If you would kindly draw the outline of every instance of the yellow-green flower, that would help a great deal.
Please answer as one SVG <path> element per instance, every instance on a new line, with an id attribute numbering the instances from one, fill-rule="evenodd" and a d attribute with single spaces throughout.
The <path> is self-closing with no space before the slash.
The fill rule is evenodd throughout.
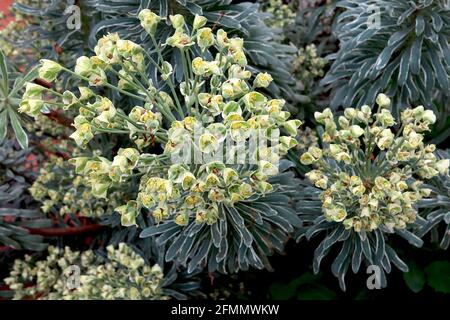
<path id="1" fill-rule="evenodd" d="M 253 83 L 254 88 L 262 87 L 263 88 L 267 88 L 273 80 L 272 76 L 270 74 L 266 73 L 258 73 Z"/>
<path id="2" fill-rule="evenodd" d="M 194 30 L 197 30 L 203 27 L 207 22 L 207 18 L 203 17 L 205 16 L 201 16 L 197 14 L 196 14 L 194 18 L 193 26 Z"/>
<path id="3" fill-rule="evenodd" d="M 146 31 L 148 33 L 151 35 L 155 35 L 157 28 L 157 26 L 161 19 L 157 14 L 148 9 L 143 9 L 145 10 L 140 11 L 138 15 L 139 20 L 141 21 L 141 25 Z"/>
<path id="4" fill-rule="evenodd" d="M 46 81 L 53 82 L 56 78 L 59 73 L 62 69 L 61 65 L 53 61 L 45 59 L 40 59 L 41 66 L 39 69 L 39 77 Z"/>
<path id="5" fill-rule="evenodd" d="M 197 43 L 203 52 L 204 51 L 208 48 L 214 44 L 214 36 L 212 32 L 211 28 L 202 28 L 197 31 Z"/>
<path id="6" fill-rule="evenodd" d="M 192 46 L 194 43 L 188 35 L 184 33 L 184 31 L 180 29 L 177 29 L 173 35 L 167 39 L 166 44 L 170 46 L 180 48 L 178 49 L 183 49 L 187 47 Z"/>
<path id="7" fill-rule="evenodd" d="M 169 15 L 169 18 L 172 24 L 173 28 L 178 29 L 183 28 L 185 23 L 184 17 L 180 14 L 175 14 L 177 15 Z"/>

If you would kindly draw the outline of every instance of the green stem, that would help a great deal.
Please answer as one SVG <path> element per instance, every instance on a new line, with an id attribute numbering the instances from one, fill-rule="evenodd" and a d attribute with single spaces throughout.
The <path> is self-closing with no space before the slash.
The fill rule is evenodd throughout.
<path id="1" fill-rule="evenodd" d="M 117 87 L 106 82 L 107 83 L 103 83 L 103 86 L 107 87 L 111 89 L 116 90 L 121 93 L 125 95 L 127 95 L 131 97 L 142 101 L 146 101 L 146 99 L 141 96 L 136 95 L 127 91 L 121 89 Z M 87 81 L 89 84 L 90 80 L 88 78 L 77 74 L 71 70 L 64 67 L 62 67 L 63 70 L 77 77 L 82 80 Z"/>
<path id="2" fill-rule="evenodd" d="M 177 106 L 178 112 L 182 120 L 183 117 L 184 119 L 184 113 L 182 109 L 181 104 L 176 93 L 174 83 L 173 85 L 172 79 L 168 76 L 167 82 L 174 98 Z M 164 61 L 161 50 L 160 49 L 158 45 L 154 36 L 150 35 L 153 44 L 160 60 Z M 147 53 L 147 55 L 150 60 L 157 68 L 160 73 L 163 73 L 163 71 L 159 64 L 155 62 L 153 58 Z"/>

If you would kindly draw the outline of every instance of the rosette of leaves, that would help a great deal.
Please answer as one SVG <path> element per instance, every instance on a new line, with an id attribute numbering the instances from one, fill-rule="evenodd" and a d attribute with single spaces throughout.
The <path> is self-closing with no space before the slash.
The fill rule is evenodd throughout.
<path id="1" fill-rule="evenodd" d="M 9 70 L 8 62 L 5 57 L 4 53 L 0 49 L 0 143 L 7 137 L 8 130 L 11 126 L 20 145 L 24 149 L 28 147 L 28 137 L 23 127 L 23 119 L 19 116 L 18 109 L 20 100 L 20 96 L 23 92 L 22 90 L 25 84 L 36 77 L 36 69 L 33 69 L 24 75 L 20 75 L 13 73 Z"/>
<path id="2" fill-rule="evenodd" d="M 43 110 L 28 103 L 31 96 L 46 100 L 45 92 L 54 96 L 53 106 L 68 109 L 78 109 L 79 114 L 74 121 L 75 131 L 71 136 L 81 148 L 88 146 L 94 137 L 109 134 L 113 136 L 128 136 L 130 140 L 118 150 L 112 161 L 102 155 L 95 154 L 71 159 L 77 173 L 87 176 L 93 197 L 107 198 L 109 189 L 115 186 L 124 187 L 133 180 L 139 191 L 132 199 L 117 208 L 123 225 L 132 227 L 136 225 L 141 211 L 150 210 L 155 226 L 143 230 L 141 237 L 157 236 L 158 244 L 167 244 L 166 260 L 188 266 L 188 273 L 208 263 L 209 270 L 234 271 L 251 267 L 268 267 L 267 256 L 274 251 L 281 251 L 283 244 L 300 221 L 290 207 L 286 207 L 294 182 L 293 175 L 286 173 L 277 176 L 279 169 L 268 160 L 281 157 L 296 144 L 294 137 L 301 122 L 297 120 L 288 120 L 290 114 L 283 109 L 284 100 L 274 99 L 270 100 L 258 91 L 268 87 L 273 79 L 268 73 L 258 73 L 250 85 L 251 72 L 246 69 L 247 61 L 243 48 L 243 38 L 230 38 L 222 28 L 215 34 L 206 26 L 207 18 L 196 15 L 193 28 L 187 28 L 182 15 L 171 16 L 170 21 L 176 32 L 167 39 L 166 46 L 177 48 L 182 57 L 184 83 L 176 85 L 173 65 L 164 60 L 159 45 L 157 61 L 146 55 L 144 49 L 131 41 L 122 39 L 116 34 L 110 34 L 100 39 L 95 49 L 96 56 L 78 58 L 75 72 L 47 59 L 43 61 L 39 73 L 42 79 L 53 82 L 62 70 L 88 84 L 90 88 L 79 85 L 80 97 L 69 91 L 62 94 L 54 90 L 29 84 L 19 110 L 35 117 Z M 191 141 L 194 150 L 214 159 L 227 132 L 235 141 L 248 142 L 254 129 L 268 137 L 279 132 L 279 144 L 258 148 L 256 163 L 239 165 L 210 160 L 197 164 L 172 161 L 187 142 Z M 107 87 L 121 95 L 133 98 L 137 105 L 128 113 L 97 92 L 97 87 Z M 153 41 L 162 18 L 146 8 L 138 16 Z M 167 84 L 169 93 L 157 90 L 144 71 L 147 59 L 158 71 L 158 80 Z M 160 144 L 164 152 L 155 154 L 145 153 L 156 144 Z M 207 54 L 208 50 L 216 52 L 215 60 Z M 239 153 L 248 156 L 250 151 L 239 149 Z M 117 84 L 110 80 L 119 77 Z M 129 147 L 130 142 L 139 149 Z M 193 138 L 199 132 L 199 140 Z"/>
<path id="3" fill-rule="evenodd" d="M 49 58 L 58 60 L 68 65 L 72 65 L 73 59 L 85 53 L 89 50 L 88 43 L 90 31 L 96 23 L 100 21 L 102 15 L 94 8 L 92 0 L 45 0 L 41 1 L 31 0 L 15 1 L 12 7 L 15 14 L 24 26 L 20 33 L 15 36 L 14 43 L 31 52 L 35 60 L 42 58 Z M 80 22 L 79 26 L 76 24 Z"/>
<path id="4" fill-rule="evenodd" d="M 441 249 L 448 249 L 450 245 L 450 182 L 449 175 L 442 175 L 434 178 L 429 181 L 428 184 L 432 191 L 432 197 L 428 199 L 422 199 L 419 205 L 426 218 L 427 222 L 421 226 L 421 228 L 416 232 L 418 236 L 422 237 L 429 232 L 431 232 L 431 239 L 435 242 L 439 242 Z M 448 159 L 450 158 L 448 150 L 440 150 L 436 152 L 440 159 Z M 443 231 L 442 236 L 439 238 L 439 231 L 440 227 Z"/>
<path id="5" fill-rule="evenodd" d="M 292 66 L 292 74 L 296 77 L 297 81 L 297 89 L 305 94 L 314 95 L 314 91 L 317 91 L 317 79 L 323 77 L 324 73 L 324 69 L 327 63 L 327 60 L 318 56 L 317 49 L 314 44 L 310 44 L 303 48 L 300 48 L 294 59 Z"/>
<path id="6" fill-rule="evenodd" d="M 329 104 L 328 94 L 325 92 L 324 87 L 319 85 L 319 80 L 322 79 L 325 68 L 328 63 L 323 57 L 336 51 L 337 47 L 337 40 L 331 33 L 336 14 L 336 1 L 320 1 L 313 0 L 309 1 L 292 1 L 286 4 L 282 4 L 282 1 L 263 1 L 262 10 L 277 16 L 286 16 L 284 20 L 278 19 L 276 23 L 284 28 L 280 41 L 283 43 L 294 45 L 297 51 L 292 54 L 293 59 L 290 62 L 290 72 L 294 77 L 296 82 L 292 100 L 300 103 L 302 108 L 298 110 L 299 116 L 306 119 L 312 115 L 312 113 L 318 109 L 322 109 Z M 294 13 L 291 21 L 289 12 Z"/>
<path id="7" fill-rule="evenodd" d="M 431 108 L 433 94 L 438 90 L 449 92 L 450 60 L 450 49 L 448 41 L 450 33 L 450 10 L 445 1 L 435 0 L 416 1 L 400 0 L 373 0 L 369 1 L 339 1 L 337 6 L 346 10 L 339 15 L 335 32 L 340 42 L 340 50 L 329 57 L 335 61 L 321 83 L 332 88 L 331 108 L 335 109 L 340 106 L 347 107 L 368 104 L 375 99 L 378 92 L 384 92 L 392 97 L 394 114 L 399 109 L 412 105 L 424 105 Z"/>
<path id="8" fill-rule="evenodd" d="M 275 95 L 293 96 L 292 83 L 289 71 L 290 54 L 294 51 L 291 46 L 280 44 L 276 41 L 278 30 L 266 26 L 264 22 L 265 15 L 258 10 L 260 4 L 247 2 L 235 4 L 230 0 L 212 1 L 173 1 L 163 0 L 157 1 L 141 0 L 132 2 L 126 1 L 80 0 L 75 3 L 80 9 L 81 28 L 70 30 L 67 26 L 67 21 L 73 18 L 74 11 L 65 10 L 75 4 L 73 0 L 49 0 L 40 6 L 15 3 L 14 8 L 23 14 L 34 16 L 38 22 L 30 25 L 27 31 L 23 33 L 23 46 L 30 46 L 39 40 L 49 40 L 39 50 L 47 53 L 44 57 L 60 61 L 71 68 L 74 58 L 89 52 L 95 45 L 98 38 L 108 32 L 117 32 L 122 37 L 133 41 L 143 46 L 151 54 L 156 56 L 154 45 L 140 25 L 137 15 L 142 9 L 148 8 L 156 12 L 162 17 L 168 18 L 169 15 L 182 14 L 188 22 L 192 22 L 195 14 L 202 15 L 208 19 L 208 27 L 221 28 L 234 35 L 238 35 L 245 38 L 247 44 L 246 49 L 249 59 L 249 67 L 253 72 L 262 71 L 270 72 L 275 80 L 270 89 Z M 175 66 L 176 81 L 181 82 L 182 78 L 181 57 L 175 52 L 173 56 L 170 48 L 164 52 L 164 57 Z M 170 25 L 162 25 L 155 36 L 157 43 L 164 43 L 170 34 Z M 156 74 L 156 69 L 150 64 L 149 75 Z M 36 34 L 35 38 L 29 39 L 29 34 Z"/>
<path id="9" fill-rule="evenodd" d="M 294 23 L 285 25 L 285 36 L 286 40 L 291 42 L 298 47 L 303 47 L 314 43 L 317 47 L 320 55 L 323 55 L 331 53 L 335 51 L 337 47 L 337 39 L 332 33 L 336 17 L 338 11 L 336 7 L 336 0 L 310 0 L 306 1 L 299 1 L 296 10 L 296 14 Z"/>
<path id="10" fill-rule="evenodd" d="M 295 20 L 296 15 L 295 10 L 295 1 L 290 1 L 284 4 L 282 0 L 258 0 L 261 4 L 260 9 L 263 12 L 270 14 L 270 17 L 264 20 L 267 25 L 271 27 L 279 28 L 283 29 L 287 26 L 291 25 Z"/>
<path id="11" fill-rule="evenodd" d="M 247 271 L 249 267 L 272 270 L 268 257 L 275 253 L 283 253 L 285 244 L 295 230 L 301 223 L 290 204 L 297 182 L 293 178 L 293 174 L 288 172 L 277 176 L 268 181 L 274 185 L 275 192 L 259 198 L 255 197 L 238 203 L 232 207 L 220 205 L 218 209 L 218 221 L 210 226 L 206 224 L 198 224 L 191 220 L 186 226 L 181 226 L 172 221 L 165 221 L 157 225 L 146 228 L 141 232 L 141 237 L 156 236 L 157 243 L 164 244 L 166 248 L 165 259 L 186 266 L 189 273 L 199 268 L 205 268 L 210 272 L 216 271 L 234 273 L 240 270 Z"/>
<path id="12" fill-rule="evenodd" d="M 259 4 L 248 2 L 234 3 L 230 0 L 174 1 L 163 0 L 155 1 L 143 0 L 131 2 L 127 1 L 116 1 L 94 0 L 91 5 L 102 13 L 103 19 L 92 30 L 90 38 L 90 47 L 94 48 L 98 38 L 108 32 L 117 32 L 121 38 L 128 39 L 143 46 L 154 58 L 158 57 L 155 45 L 141 26 L 137 14 L 144 9 L 150 9 L 161 17 L 166 19 L 170 15 L 181 14 L 185 19 L 189 28 L 196 14 L 207 18 L 206 26 L 216 30 L 223 29 L 231 36 L 238 36 L 244 39 L 246 44 L 245 51 L 249 61 L 248 69 L 253 72 L 267 72 L 271 74 L 274 80 L 268 92 L 274 96 L 293 97 L 292 80 L 289 70 L 289 62 L 295 49 L 290 46 L 281 44 L 276 41 L 280 30 L 268 27 L 264 22 L 266 15 L 259 11 Z M 163 51 L 164 58 L 174 66 L 175 82 L 181 82 L 183 75 L 181 56 L 170 47 Z M 157 33 L 153 36 L 158 44 L 164 44 L 171 33 L 171 27 L 169 23 L 159 25 Z M 153 78 L 157 73 L 156 67 L 149 65 L 149 75 Z"/>
<path id="13" fill-rule="evenodd" d="M 30 154 L 30 149 L 21 150 L 15 145 L 15 141 L 6 139 L 0 145 L 0 245 L 15 249 L 38 250 L 44 250 L 46 247 L 41 236 L 30 234 L 28 228 L 35 228 L 48 226 L 50 222 L 42 214 L 39 210 L 29 209 L 20 209 L 32 207 L 32 199 L 26 191 L 34 177 L 33 173 L 27 165 L 27 158 Z"/>
<path id="14" fill-rule="evenodd" d="M 431 191 L 423 182 L 441 174 L 448 175 L 449 159 L 438 159 L 434 153 L 435 146 L 424 144 L 424 134 L 436 120 L 434 113 L 421 107 L 405 109 L 401 115 L 401 121 L 394 118 L 389 110 L 391 100 L 381 93 L 377 98 L 378 110 L 373 114 L 369 106 L 364 106 L 360 109 L 347 108 L 341 116 L 335 118 L 330 109 L 326 109 L 321 113 L 317 112 L 314 117 L 324 127 L 321 136 L 322 148 L 312 146 L 300 158 L 301 164 L 315 167 L 305 175 L 314 185 L 303 182 L 300 186 L 297 208 L 300 212 L 304 227 L 298 236 L 309 239 L 321 233 L 326 233 L 325 237 L 316 249 L 314 255 L 313 269 L 317 274 L 322 259 L 333 251 L 332 247 L 340 245 L 341 248 L 331 267 L 333 274 L 338 277 L 341 288 L 345 290 L 344 277 L 350 268 L 356 273 L 363 264 L 377 266 L 380 271 L 380 286 L 386 286 L 386 273 L 390 272 L 393 265 L 406 272 L 408 267 L 398 256 L 389 241 L 394 234 L 404 238 L 412 245 L 420 247 L 423 241 L 411 231 L 425 223 L 416 210 L 419 201 L 430 196 Z"/>

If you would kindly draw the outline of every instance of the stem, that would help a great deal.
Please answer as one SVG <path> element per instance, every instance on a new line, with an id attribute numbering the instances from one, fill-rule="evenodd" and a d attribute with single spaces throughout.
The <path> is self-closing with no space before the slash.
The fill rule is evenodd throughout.
<path id="1" fill-rule="evenodd" d="M 121 89 L 115 86 L 110 84 L 108 82 L 102 83 L 104 84 L 102 85 L 111 89 L 116 90 L 121 93 L 127 95 L 131 97 L 142 101 L 146 101 L 146 99 L 142 97 L 129 92 Z M 87 81 L 89 84 L 90 80 L 88 78 L 77 74 L 69 69 L 62 67 L 63 70 L 77 77 L 82 80 Z"/>
<path id="2" fill-rule="evenodd" d="M 184 118 L 184 114 L 182 109 L 181 104 L 176 93 L 174 85 L 171 78 L 169 77 L 168 76 L 167 82 L 174 98 L 175 99 L 178 110 L 178 112 L 181 118 Z M 150 35 L 153 44 L 160 60 L 164 61 L 161 51 L 158 45 L 157 44 L 156 40 L 153 35 Z M 154 60 L 147 52 L 147 55 L 152 63 L 156 66 L 159 72 L 162 73 L 163 71 L 161 67 Z"/>
<path id="3" fill-rule="evenodd" d="M 97 131 L 105 133 L 109 133 L 124 134 L 129 134 L 129 131 L 116 129 L 103 128 L 91 125 Z"/>
<path id="4" fill-rule="evenodd" d="M 189 72 L 185 55 L 185 50 L 181 50 L 182 62 L 183 66 L 183 70 L 186 86 L 187 90 L 187 94 L 189 97 L 190 93 L 190 85 L 188 77 L 189 76 Z"/>
<path id="5" fill-rule="evenodd" d="M 86 233 L 93 232 L 100 230 L 104 226 L 97 224 L 90 225 L 81 227 L 55 228 L 28 228 L 30 234 L 34 234 L 48 237 L 67 236 L 82 234 Z"/>

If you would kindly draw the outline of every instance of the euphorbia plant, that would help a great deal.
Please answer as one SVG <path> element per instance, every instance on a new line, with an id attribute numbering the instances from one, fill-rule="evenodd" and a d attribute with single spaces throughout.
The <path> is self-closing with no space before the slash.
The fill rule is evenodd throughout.
<path id="1" fill-rule="evenodd" d="M 386 282 L 384 271 L 390 272 L 392 263 L 405 272 L 408 267 L 397 255 L 389 243 L 388 236 L 395 233 L 406 239 L 412 244 L 420 247 L 423 241 L 410 231 L 419 218 L 417 212 L 417 201 L 430 195 L 431 190 L 424 185 L 424 181 L 440 174 L 448 174 L 449 159 L 438 160 L 434 154 L 435 145 L 424 143 L 424 134 L 436 120 L 434 113 L 421 107 L 405 109 L 397 121 L 390 112 L 390 99 L 382 93 L 377 96 L 378 109 L 374 113 L 369 106 L 345 109 L 344 114 L 336 118 L 330 109 L 315 113 L 315 118 L 324 128 L 321 137 L 323 148 L 312 146 L 301 157 L 301 162 L 305 165 L 311 165 L 315 168 L 306 174 L 315 187 L 304 185 L 298 206 L 306 223 L 304 231 L 300 235 L 310 238 L 322 231 L 328 231 L 327 235 L 317 248 L 314 255 L 314 270 L 318 272 L 321 260 L 327 255 L 334 244 L 342 242 L 342 248 L 332 265 L 333 274 L 339 278 L 341 287 L 345 289 L 344 277 L 349 267 L 355 272 L 359 271 L 362 261 L 378 266 L 381 272 L 381 285 L 385 286 Z"/>
<path id="2" fill-rule="evenodd" d="M 116 300 L 120 299 L 135 300 L 165 300 L 169 298 L 163 287 L 166 281 L 161 267 L 156 264 L 152 266 L 146 263 L 145 259 L 124 243 L 120 243 L 117 248 L 108 245 L 105 256 L 98 255 L 92 249 L 81 252 L 72 250 L 68 247 L 61 249 L 53 247 L 48 248 L 48 256 L 43 260 L 35 260 L 32 256 L 26 255 L 24 260 L 16 260 L 9 277 L 4 280 L 9 287 L 14 293 L 13 299 L 21 299 L 26 298 L 30 299 L 55 300 L 59 299 L 70 300 Z M 77 272 L 81 275 L 79 279 L 75 279 Z"/>
<path id="3" fill-rule="evenodd" d="M 35 116 L 43 111 L 42 107 L 53 108 L 78 109 L 79 113 L 74 120 L 75 131 L 71 136 L 80 147 L 85 147 L 96 136 L 103 134 L 124 136 L 116 155 L 111 160 L 101 155 L 86 155 L 69 160 L 75 165 L 77 173 L 85 177 L 95 197 L 107 198 L 112 189 L 121 189 L 132 181 L 140 187 L 132 199 L 117 208 L 124 226 L 134 226 L 141 211 L 150 211 L 154 224 L 142 231 L 141 237 L 156 236 L 158 244 L 166 244 L 166 260 L 188 265 L 188 271 L 207 265 L 209 270 L 234 271 L 241 269 L 270 267 L 267 257 L 275 250 L 282 251 L 284 243 L 301 221 L 289 206 L 289 196 L 294 190 L 294 181 L 290 173 L 279 173 L 289 166 L 282 158 L 295 144 L 300 120 L 289 120 L 290 113 L 283 110 L 284 100 L 278 99 L 269 100 L 259 89 L 268 87 L 273 79 L 268 73 L 260 73 L 255 76 L 245 68 L 247 63 L 242 38 L 228 38 L 226 31 L 220 29 L 215 33 L 205 25 L 207 19 L 197 15 L 189 29 L 181 15 L 170 16 L 170 22 L 175 30 L 164 45 L 155 44 L 159 58 L 155 60 L 138 45 L 111 33 L 100 39 L 95 49 L 96 56 L 78 58 L 74 72 L 50 60 L 44 60 L 39 71 L 40 77 L 53 82 L 61 71 L 68 72 L 85 83 L 79 86 L 80 96 L 68 90 L 62 93 L 29 83 L 19 110 Z M 161 49 L 165 46 L 176 48 L 181 56 L 184 80 L 178 86 L 173 78 L 173 66 L 162 58 Z M 162 18 L 149 10 L 143 10 L 139 15 L 142 25 L 152 39 Z M 133 107 L 119 106 L 113 102 L 115 95 L 129 98 Z M 145 69 L 149 63 L 159 71 L 157 81 L 150 80 Z M 102 95 L 101 88 L 109 88 L 112 99 Z M 149 153 L 158 143 L 164 152 Z M 256 134 L 260 139 L 251 148 Z M 228 158 L 220 158 L 224 149 Z"/>

